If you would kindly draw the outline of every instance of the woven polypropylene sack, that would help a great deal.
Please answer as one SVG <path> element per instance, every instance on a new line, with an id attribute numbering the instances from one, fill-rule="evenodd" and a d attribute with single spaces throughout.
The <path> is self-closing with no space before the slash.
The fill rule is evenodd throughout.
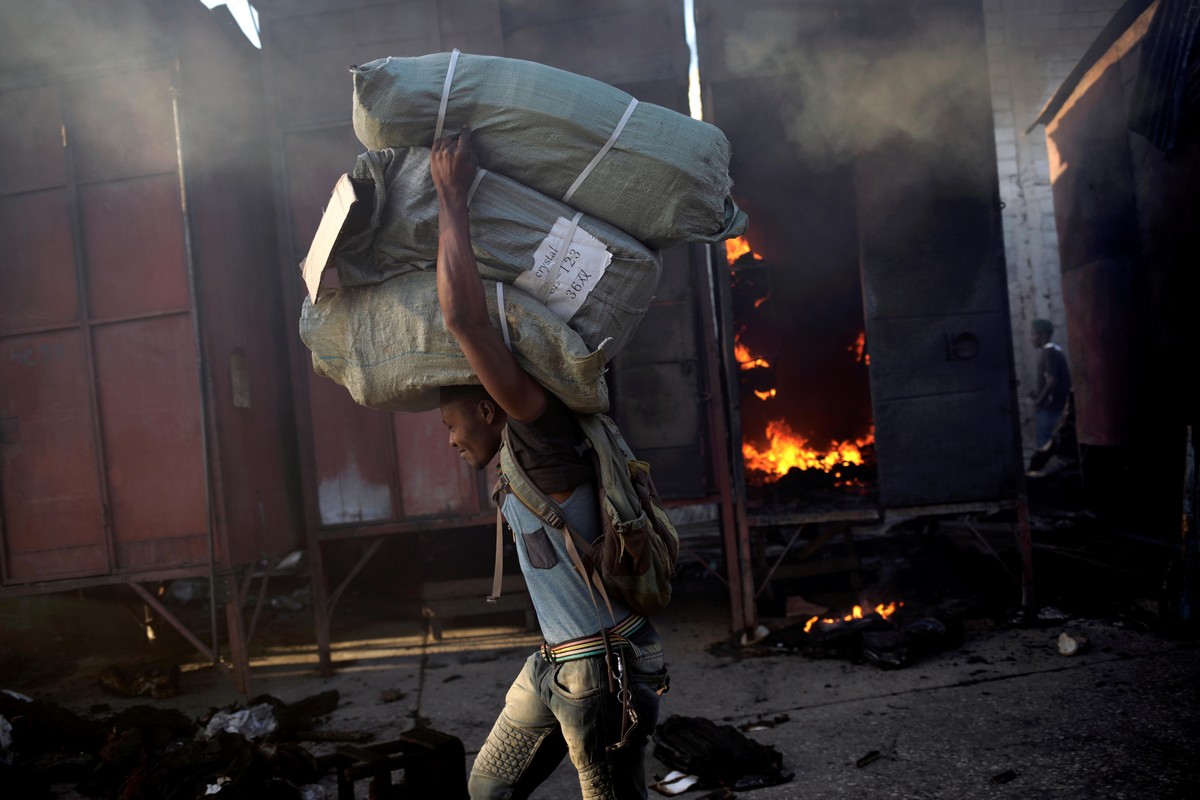
<path id="1" fill-rule="evenodd" d="M 500 174 L 482 169 L 470 199 L 469 214 L 474 255 L 482 278 L 513 284 L 514 280 L 554 311 L 594 350 L 606 339 L 612 339 L 604 350 L 611 358 L 629 340 L 652 302 L 662 267 L 658 254 L 614 226 L 583 215 L 573 226 L 576 213 L 569 207 Z M 430 176 L 428 148 L 412 147 L 362 153 L 351 176 L 362 193 L 370 196 L 371 214 L 366 228 L 341 242 L 333 253 L 342 287 L 375 283 L 415 269 L 435 269 L 438 249 L 438 198 Z M 570 236 L 570 245 L 563 249 L 563 239 Z"/>
<path id="2" fill-rule="evenodd" d="M 618 127 L 633 97 L 603 82 L 532 62 L 500 57 L 458 54 L 449 86 L 442 133 L 456 133 L 468 123 L 482 165 L 561 200 Z M 748 219 L 730 198 L 730 145 L 717 127 L 652 103 L 637 103 L 613 145 L 567 202 L 573 207 L 624 230 L 652 247 L 661 248 L 680 241 L 715 242 L 744 233 Z M 362 144 L 373 150 L 404 146 L 431 146 L 435 136 L 451 54 L 443 53 L 414 57 L 389 57 L 352 68 L 354 89 L 352 117 L 355 131 Z"/>
<path id="3" fill-rule="evenodd" d="M 417 271 L 375 285 L 323 290 L 314 304 L 306 296 L 300 315 L 300 336 L 312 353 L 313 370 L 346 388 L 358 404 L 388 411 L 426 411 L 437 407 L 441 387 L 480 383 L 454 338 L 444 326 L 436 290 L 436 273 Z M 600 413 L 608 409 L 608 391 L 603 375 L 607 355 L 602 347 L 591 351 L 567 325 L 530 296 L 516 288 L 504 288 L 505 317 L 513 351 L 520 366 L 577 413 Z M 495 282 L 484 281 L 489 314 L 499 328 Z"/>

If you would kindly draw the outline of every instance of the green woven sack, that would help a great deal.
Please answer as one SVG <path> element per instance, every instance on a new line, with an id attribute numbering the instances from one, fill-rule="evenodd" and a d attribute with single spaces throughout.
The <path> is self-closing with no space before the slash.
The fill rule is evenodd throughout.
<path id="1" fill-rule="evenodd" d="M 438 407 L 441 387 L 481 383 L 442 320 L 434 272 L 415 271 L 375 285 L 321 291 L 315 304 L 306 297 L 301 310 L 300 336 L 311 351 L 314 371 L 346 388 L 358 404 L 387 411 L 426 411 Z M 503 291 L 504 317 L 513 352 L 521 367 L 578 414 L 607 411 L 609 399 L 603 373 L 608 359 L 605 346 L 592 350 L 566 324 L 528 294 L 509 286 Z M 484 281 L 488 310 L 495 324 L 500 327 L 496 282 Z"/>
<path id="2" fill-rule="evenodd" d="M 605 351 L 611 358 L 630 339 L 652 301 L 662 268 L 659 256 L 628 234 L 604 222 L 577 213 L 565 205 L 498 173 L 481 170 L 470 197 L 469 216 L 474 254 L 482 278 L 524 287 L 566 322 L 593 350 L 609 339 Z M 430 176 L 429 148 L 411 147 L 361 153 L 351 177 L 360 200 L 371 209 L 365 227 L 340 242 L 332 252 L 342 287 L 376 283 L 406 272 L 435 269 L 438 246 L 438 198 Z"/>
<path id="3" fill-rule="evenodd" d="M 456 51 L 415 57 L 388 57 L 353 68 L 353 126 L 360 141 L 371 150 L 408 146 L 430 146 L 440 133 L 455 133 L 469 123 L 481 165 L 611 224 L 657 249 L 679 242 L 716 242 L 744 233 L 748 219 L 730 198 L 730 144 L 719 128 L 661 106 L 637 102 L 631 95 L 603 82 L 533 62 L 500 57 L 461 54 Z"/>

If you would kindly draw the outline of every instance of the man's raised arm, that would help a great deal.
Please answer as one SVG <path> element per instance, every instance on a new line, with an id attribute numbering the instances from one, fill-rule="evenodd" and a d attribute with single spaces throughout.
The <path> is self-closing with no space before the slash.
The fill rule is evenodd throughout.
<path id="1" fill-rule="evenodd" d="M 445 137 L 434 142 L 430 156 L 431 174 L 439 199 L 439 245 L 437 261 L 437 290 L 444 321 L 486 390 L 507 414 L 517 420 L 530 421 L 541 415 L 546 403 L 546 390 L 520 367 L 488 316 L 483 286 L 472 251 L 467 205 L 469 191 L 477 169 L 477 162 L 472 148 L 470 128 L 464 125 L 459 137 Z"/>

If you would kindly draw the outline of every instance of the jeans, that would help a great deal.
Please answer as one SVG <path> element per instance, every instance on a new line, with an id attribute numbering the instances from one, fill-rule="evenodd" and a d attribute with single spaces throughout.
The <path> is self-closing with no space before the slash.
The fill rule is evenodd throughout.
<path id="1" fill-rule="evenodd" d="M 569 756 L 578 773 L 583 800 L 629 800 L 646 798 L 644 746 L 657 725 L 659 694 L 668 686 L 662 644 L 656 637 L 633 651 L 623 647 L 638 723 L 627 745 L 610 753 L 606 748 L 620 739 L 621 704 L 609 691 L 607 671 L 602 658 L 587 658 L 554 664 L 545 660 L 540 652 L 531 655 L 507 693 L 504 707 L 474 763 L 469 783 L 471 800 L 514 800 L 526 797 L 555 770 L 565 754 Z"/>
<path id="2" fill-rule="evenodd" d="M 1056 425 L 1059 419 L 1062 415 L 1062 410 L 1042 409 L 1036 409 L 1036 447 L 1040 448 L 1051 439 Z"/>

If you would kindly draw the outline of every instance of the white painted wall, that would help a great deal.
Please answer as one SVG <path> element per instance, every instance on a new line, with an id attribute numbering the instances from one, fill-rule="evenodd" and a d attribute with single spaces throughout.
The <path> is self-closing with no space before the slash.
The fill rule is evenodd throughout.
<path id="1" fill-rule="evenodd" d="M 1033 447 L 1033 407 L 1027 396 L 1035 380 L 1035 353 L 1029 340 L 1029 322 L 1038 317 L 1050 319 L 1056 326 L 1055 341 L 1065 346 L 1070 334 L 1065 325 L 1060 276 L 1060 265 L 1044 126 L 1024 132 L 1125 0 L 983 0 L 993 101 L 1002 214 L 1018 392 L 1027 454 Z"/>

